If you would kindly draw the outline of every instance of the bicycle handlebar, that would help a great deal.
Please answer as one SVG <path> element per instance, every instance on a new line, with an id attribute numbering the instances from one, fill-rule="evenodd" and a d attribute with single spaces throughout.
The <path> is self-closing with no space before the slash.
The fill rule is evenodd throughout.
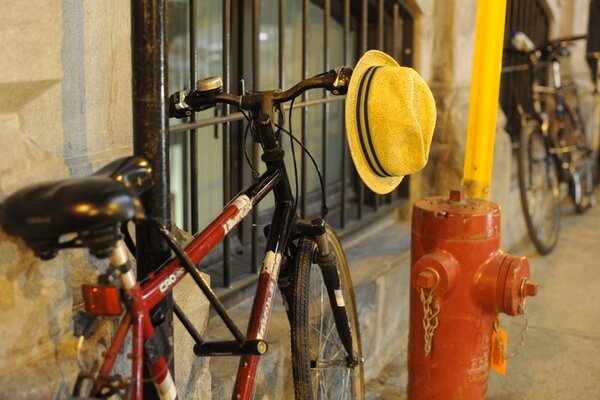
<path id="1" fill-rule="evenodd" d="M 530 64 L 537 64 L 538 61 L 543 61 L 551 59 L 557 56 L 568 56 L 568 47 L 572 45 L 574 41 L 586 39 L 588 35 L 574 35 L 557 38 L 550 40 L 539 46 L 532 48 L 534 45 L 524 32 L 515 32 L 513 35 L 513 48 L 505 51 L 509 53 L 514 52 L 528 55 Z M 514 40 L 517 35 L 521 35 L 519 38 L 519 43 L 515 43 Z"/>
<path id="2" fill-rule="evenodd" d="M 239 95 L 222 92 L 222 81 L 216 77 L 206 78 L 206 85 L 202 80 L 197 83 L 197 89 L 188 91 L 180 91 L 170 96 L 169 101 L 169 117 L 184 118 L 196 112 L 211 108 L 220 103 L 234 105 L 241 109 L 255 111 L 262 109 L 268 112 L 273 106 L 289 101 L 297 97 L 307 90 L 317 88 L 324 88 L 335 95 L 346 94 L 353 68 L 344 67 L 339 68 L 311 78 L 304 79 L 289 89 L 284 91 L 275 90 L 255 92 Z"/>
<path id="3" fill-rule="evenodd" d="M 554 43 L 571 42 L 584 39 L 587 39 L 587 34 L 583 34 L 579 35 L 576 35 L 568 36 L 552 39 L 545 43 L 545 45 L 553 44 Z"/>
<path id="4" fill-rule="evenodd" d="M 568 47 L 572 45 L 574 41 L 585 39 L 587 38 L 587 35 L 574 35 L 565 37 L 553 39 L 548 41 L 541 46 L 540 46 L 535 50 L 540 50 L 545 53 L 548 58 L 555 54 L 561 55 L 568 55 Z M 567 52 L 567 54 L 562 53 Z"/>

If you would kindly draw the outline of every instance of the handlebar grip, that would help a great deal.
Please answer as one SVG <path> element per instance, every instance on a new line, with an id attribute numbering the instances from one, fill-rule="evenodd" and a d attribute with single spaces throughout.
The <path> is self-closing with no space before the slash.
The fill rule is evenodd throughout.
<path id="1" fill-rule="evenodd" d="M 587 35 L 586 34 L 582 34 L 580 35 L 576 35 L 568 36 L 556 39 L 558 41 L 564 41 L 569 42 L 576 41 L 580 40 L 587 39 Z"/>
<path id="2" fill-rule="evenodd" d="M 525 53 L 529 53 L 535 50 L 536 47 L 532 40 L 523 32 L 519 31 L 514 31 L 511 35 L 511 43 L 513 47 L 517 50 Z"/>

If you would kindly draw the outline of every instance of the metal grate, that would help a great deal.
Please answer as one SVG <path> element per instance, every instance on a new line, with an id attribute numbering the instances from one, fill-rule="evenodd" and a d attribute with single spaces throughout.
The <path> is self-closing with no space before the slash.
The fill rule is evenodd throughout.
<path id="1" fill-rule="evenodd" d="M 506 128 L 510 135 L 513 142 L 518 140 L 521 124 L 520 117 L 517 107 L 520 103 L 526 112 L 531 112 L 531 80 L 527 67 L 527 59 L 525 55 L 507 51 L 511 49 L 511 34 L 515 31 L 520 31 L 526 33 L 536 45 L 542 44 L 548 40 L 549 30 L 549 20 L 541 0 L 509 0 L 507 4 L 504 43 L 503 70 L 500 87 L 500 104 L 507 117 L 507 124 Z"/>
<path id="2" fill-rule="evenodd" d="M 402 2 L 387 0 L 313 0 L 248 0 L 215 2 L 211 0 L 171 0 L 169 4 L 170 78 L 171 91 L 193 86 L 196 80 L 205 76 L 196 71 L 208 71 L 222 76 L 226 91 L 240 92 L 240 79 L 244 78 L 247 91 L 288 87 L 303 78 L 343 65 L 353 65 L 367 49 L 381 49 L 393 56 L 403 65 L 412 66 L 413 19 Z M 195 234 L 216 212 L 205 199 L 210 190 L 219 198 L 219 208 L 251 180 L 251 173 L 245 162 L 243 136 L 245 121 L 241 113 L 222 107 L 171 127 L 172 141 L 171 157 L 173 200 L 176 207 L 176 222 Z M 315 155 L 324 178 L 327 199 L 330 210 L 329 221 L 339 228 L 369 220 L 382 205 L 394 204 L 408 195 L 408 178 L 392 195 L 378 196 L 365 189 L 349 160 L 343 124 L 343 99 L 321 93 L 307 93 L 294 104 L 293 131 Z M 250 221 L 244 221 L 234 236 L 223 242 L 223 285 L 228 287 L 238 272 L 231 272 L 231 255 L 237 259 L 240 252 L 250 253 L 250 271 L 256 272 L 259 267 L 258 241 L 262 236 L 261 226 L 270 220 L 270 207 L 268 202 L 255 210 Z M 300 173 L 299 212 L 309 218 L 318 214 L 320 199 L 312 167 L 307 157 L 296 149 Z M 201 167 L 209 151 L 203 140 L 211 140 L 210 149 L 220 144 L 220 155 L 210 154 L 213 159 L 211 171 Z M 205 184 L 203 176 L 220 177 L 220 185 Z M 259 165 L 256 145 L 250 151 L 255 166 Z M 208 44 L 218 49 L 207 50 Z M 212 38 L 210 43 L 204 39 L 208 36 Z"/>

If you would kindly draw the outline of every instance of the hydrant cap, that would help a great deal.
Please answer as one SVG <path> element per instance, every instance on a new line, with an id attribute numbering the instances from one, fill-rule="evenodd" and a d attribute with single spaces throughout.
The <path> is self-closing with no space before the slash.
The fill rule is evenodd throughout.
<path id="1" fill-rule="evenodd" d="M 436 295 L 444 295 L 450 292 L 456 284 L 459 268 L 457 260 L 448 252 L 438 249 L 434 251 L 426 254 L 414 263 L 412 270 L 412 280 L 413 284 L 416 289 L 435 289 Z"/>
<path id="2" fill-rule="evenodd" d="M 520 257 L 506 254 L 499 276 L 501 277 L 505 276 L 504 283 L 499 282 L 497 289 L 503 293 L 498 293 L 497 299 L 500 300 L 501 311 L 509 315 L 518 315 L 522 313 L 522 308 L 525 302 L 527 296 L 534 296 L 537 292 L 537 284 L 530 281 L 530 269 L 528 261 L 525 257 Z"/>

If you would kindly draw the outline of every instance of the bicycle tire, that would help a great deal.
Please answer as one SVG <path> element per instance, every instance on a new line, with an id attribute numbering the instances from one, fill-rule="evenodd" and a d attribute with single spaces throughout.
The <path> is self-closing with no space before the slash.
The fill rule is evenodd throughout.
<path id="1" fill-rule="evenodd" d="M 593 197 L 593 166 L 590 159 L 586 157 L 582 162 L 578 162 L 573 173 L 572 174 L 569 182 L 570 194 L 574 204 L 576 212 L 580 214 L 586 212 L 593 204 L 592 195 Z"/>
<path id="2" fill-rule="evenodd" d="M 518 154 L 518 180 L 522 209 L 529 235 L 539 254 L 549 254 L 557 243 L 560 227 L 560 196 L 557 167 L 555 158 L 549 153 L 544 135 L 538 122 L 534 120 L 527 120 L 521 131 Z"/>
<path id="3" fill-rule="evenodd" d="M 310 238 L 301 238 L 298 244 L 292 276 L 293 291 L 290 310 L 292 362 L 295 394 L 296 399 L 364 399 L 364 380 L 362 362 L 352 367 L 347 365 L 347 354 L 342 344 L 336 329 L 328 297 L 319 266 L 314 262 L 316 254 L 316 243 Z M 334 231 L 328 225 L 327 232 L 330 247 L 337 260 L 336 266 L 351 330 L 353 347 L 357 360 L 362 356 L 357 315 L 352 284 L 346 259 L 340 242 Z"/>
<path id="4" fill-rule="evenodd" d="M 569 187 L 569 194 L 572 200 L 577 213 L 583 213 L 592 206 L 594 185 L 593 180 L 593 172 L 594 168 L 591 150 L 587 143 L 586 137 L 580 121 L 575 115 L 570 107 L 565 104 L 565 110 L 563 128 L 566 132 L 562 135 L 569 140 L 568 146 L 573 149 L 570 153 L 570 163 L 575 164 L 570 168 L 568 181 Z"/>

